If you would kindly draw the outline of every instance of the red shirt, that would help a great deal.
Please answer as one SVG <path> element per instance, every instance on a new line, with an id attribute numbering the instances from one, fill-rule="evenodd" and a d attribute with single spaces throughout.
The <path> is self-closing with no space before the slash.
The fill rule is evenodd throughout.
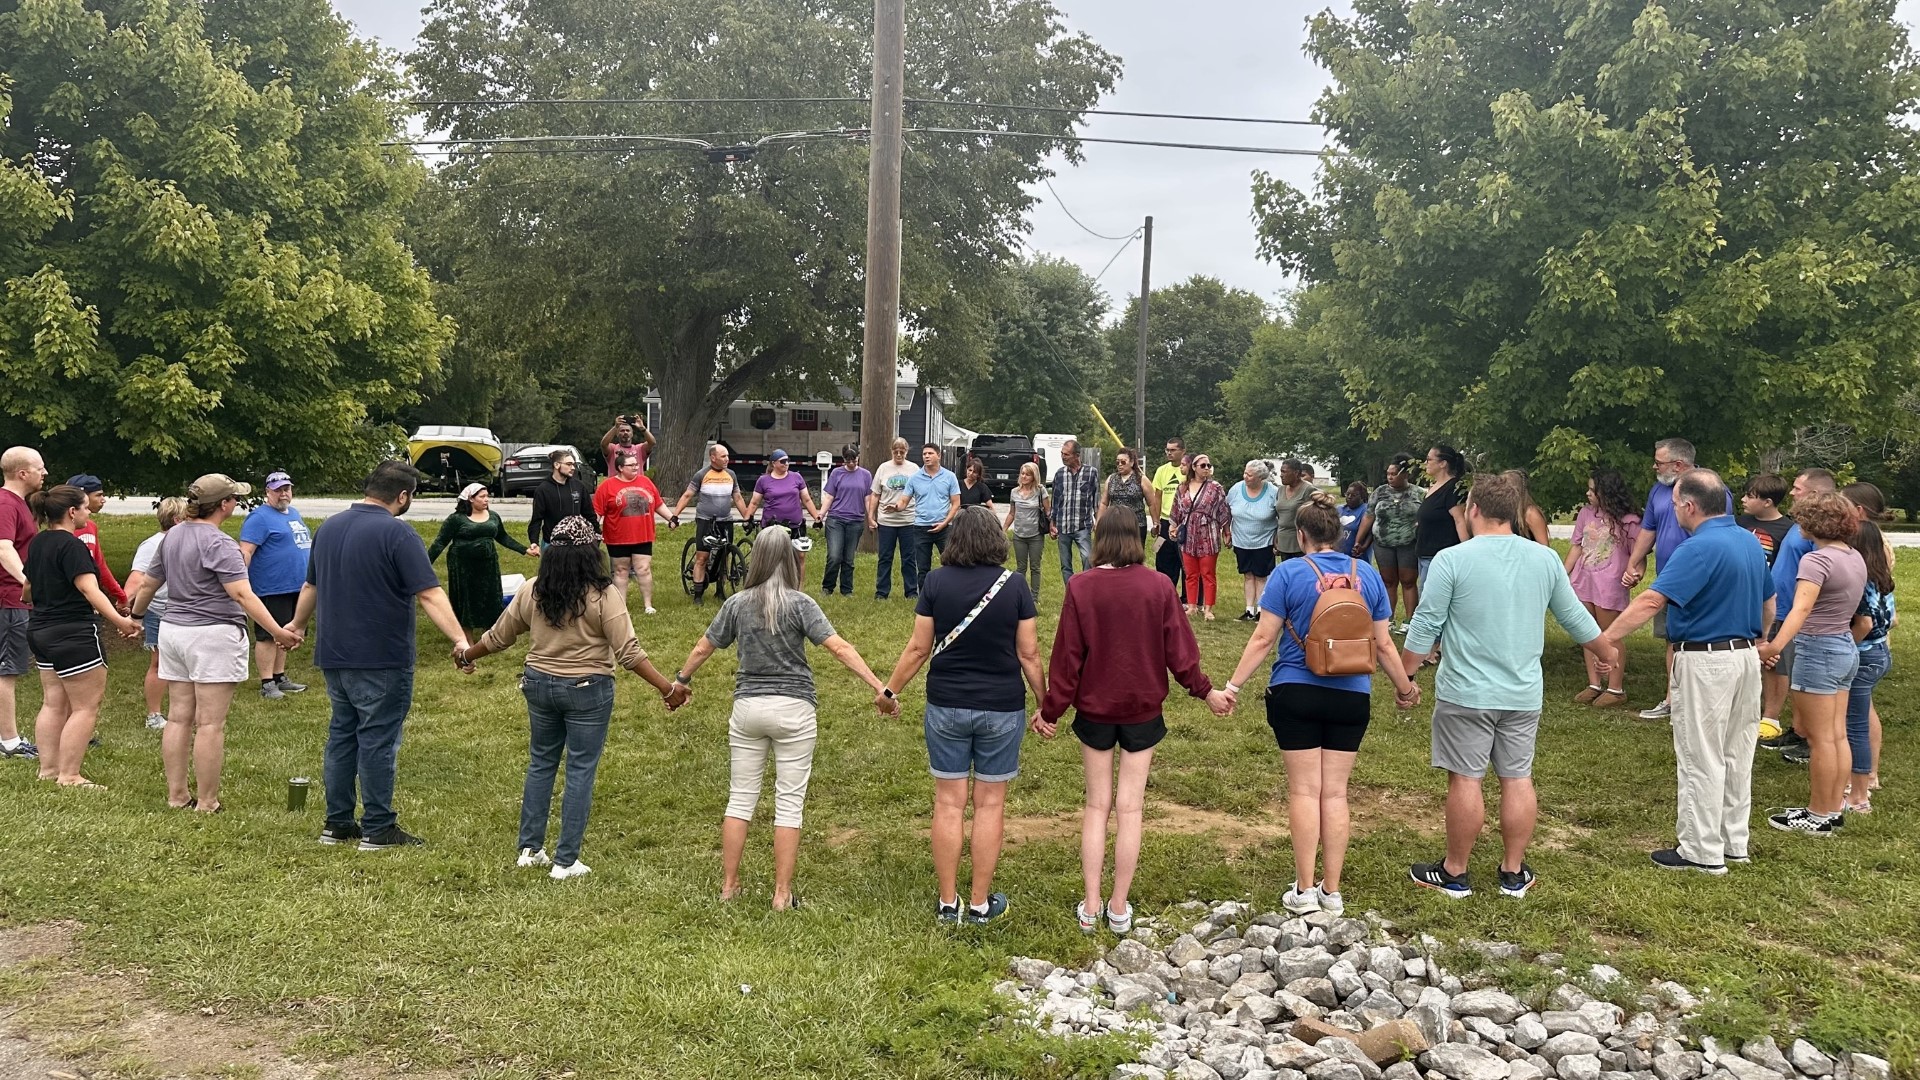
<path id="1" fill-rule="evenodd" d="M 38 531 L 32 514 L 25 501 L 9 489 L 0 488 L 0 540 L 11 540 L 23 566 L 30 543 Z M 23 586 L 12 574 L 0 571 L 0 608 L 23 610 L 29 610 L 31 606 L 22 600 Z"/>
<path id="2" fill-rule="evenodd" d="M 124 590 L 111 571 L 100 549 L 97 524 L 91 519 L 75 530 L 75 534 L 87 547 L 94 560 L 101 589 L 117 608 L 125 608 L 128 599 Z"/>
<path id="3" fill-rule="evenodd" d="M 1169 579 L 1148 566 L 1136 565 L 1122 568 L 1100 567 L 1076 573 L 1068 584 L 1050 659 L 1048 690 L 1040 710 L 1045 721 L 1055 721 L 1071 707 L 1089 723 L 1120 724 L 1146 723 L 1161 715 L 1169 689 L 1169 670 L 1193 697 L 1205 697 L 1214 688 L 1201 668 L 1198 644 Z"/>
<path id="4" fill-rule="evenodd" d="M 624 481 L 615 476 L 602 481 L 594 494 L 593 505 L 602 522 L 604 541 L 609 545 L 628 545 L 654 542 L 656 535 L 656 513 L 660 505 L 660 495 L 651 480 L 643 473 L 631 481 Z"/>

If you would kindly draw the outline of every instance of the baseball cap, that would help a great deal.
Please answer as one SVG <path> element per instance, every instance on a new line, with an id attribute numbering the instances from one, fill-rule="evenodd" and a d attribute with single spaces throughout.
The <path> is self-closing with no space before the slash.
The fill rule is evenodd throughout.
<path id="1" fill-rule="evenodd" d="M 251 495 L 253 489 L 250 484 L 238 482 L 224 474 L 206 474 L 195 480 L 188 488 L 188 496 L 196 503 L 205 504 L 219 501 L 228 497 Z"/>
<path id="2" fill-rule="evenodd" d="M 777 461 L 788 460 L 789 456 L 787 452 L 783 449 L 775 449 L 769 456 L 769 461 Z"/>
<path id="3" fill-rule="evenodd" d="M 291 487 L 293 482 L 289 474 L 284 471 L 274 471 L 267 476 L 264 487 L 269 491 L 284 487 Z"/>
<path id="4" fill-rule="evenodd" d="M 103 491 L 103 483 L 97 476 L 90 474 L 78 474 L 69 478 L 66 483 L 71 486 L 77 487 L 90 494 Z"/>

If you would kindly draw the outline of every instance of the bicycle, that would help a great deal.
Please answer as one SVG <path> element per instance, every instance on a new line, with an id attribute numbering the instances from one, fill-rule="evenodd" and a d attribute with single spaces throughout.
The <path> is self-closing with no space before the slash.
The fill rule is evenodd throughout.
<path id="1" fill-rule="evenodd" d="M 691 536 L 684 545 L 680 562 L 683 589 L 689 597 L 697 597 L 693 572 L 696 553 L 704 548 L 708 553 L 705 582 L 713 587 L 716 598 L 723 600 L 730 591 L 737 592 L 744 584 L 752 542 L 750 535 L 735 539 L 728 535 L 708 534 Z M 758 527 L 753 521 L 738 522 L 743 532 L 751 533 Z"/>

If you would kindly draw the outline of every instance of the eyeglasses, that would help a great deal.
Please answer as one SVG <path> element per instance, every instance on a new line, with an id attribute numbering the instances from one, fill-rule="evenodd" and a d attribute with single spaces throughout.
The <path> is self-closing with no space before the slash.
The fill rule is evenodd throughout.
<path id="1" fill-rule="evenodd" d="M 1213 469 L 1214 465 L 1210 463 L 1202 463 L 1197 467 L 1205 469 Z"/>

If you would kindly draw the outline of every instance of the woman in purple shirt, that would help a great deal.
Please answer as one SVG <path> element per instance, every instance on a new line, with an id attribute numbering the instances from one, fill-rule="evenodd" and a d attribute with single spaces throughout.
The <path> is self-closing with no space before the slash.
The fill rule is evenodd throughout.
<path id="1" fill-rule="evenodd" d="M 832 594 L 837 584 L 842 595 L 851 595 L 853 587 L 853 560 L 863 532 L 868 512 L 867 505 L 873 484 L 872 473 L 858 464 L 859 452 L 857 445 L 850 443 L 841 449 L 841 467 L 832 470 L 823 485 L 822 500 L 822 515 L 827 547 L 827 563 L 822 595 Z"/>
<path id="2" fill-rule="evenodd" d="M 789 455 L 783 449 L 775 449 L 769 457 L 769 471 L 755 482 L 753 495 L 747 507 L 747 516 L 750 520 L 755 510 L 764 506 L 761 525 L 785 525 L 796 540 L 806 537 L 808 519 L 822 517 L 813 502 L 804 478 L 790 469 Z M 801 576 L 803 580 L 806 545 L 797 545 Z"/>

